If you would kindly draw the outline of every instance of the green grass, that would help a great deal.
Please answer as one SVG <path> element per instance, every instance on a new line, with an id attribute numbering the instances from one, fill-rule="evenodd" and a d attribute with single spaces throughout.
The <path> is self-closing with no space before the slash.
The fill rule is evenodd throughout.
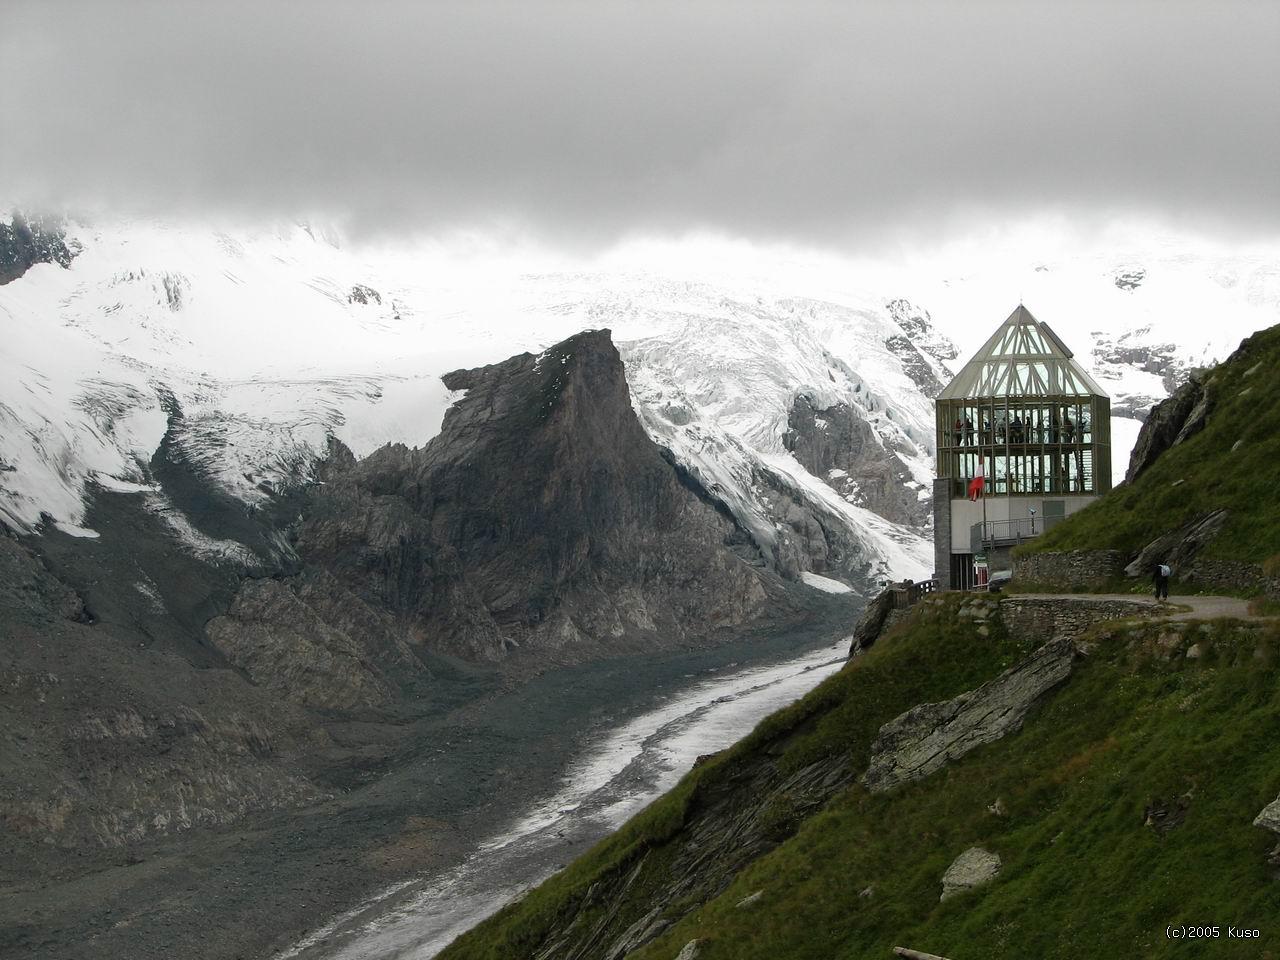
<path id="1" fill-rule="evenodd" d="M 690 938 L 707 939 L 702 960 L 744 960 L 885 958 L 897 943 L 960 960 L 995 958 L 1259 957 L 1280 949 L 1280 884 L 1265 859 L 1276 838 L 1250 825 L 1259 810 L 1280 792 L 1280 637 L 1274 625 L 1185 625 L 1207 650 L 1200 660 L 1162 660 L 1153 641 L 1165 626 L 1098 625 L 1095 651 L 1028 720 L 1022 732 L 979 750 L 922 782 L 876 797 L 855 785 L 797 827 L 779 810 L 781 844 L 748 866 L 719 897 L 701 906 L 628 960 L 670 960 Z M 444 960 L 518 960 L 529 957 L 550 931 L 576 911 L 594 880 L 628 870 L 647 857 L 624 912 L 642 915 L 645 895 L 663 884 L 683 826 L 707 796 L 726 789 L 764 750 L 785 768 L 797 768 L 822 755 L 845 754 L 862 770 L 878 726 L 917 703 L 948 698 L 985 680 L 1026 652 L 997 626 L 988 639 L 954 616 L 956 597 L 939 606 L 925 606 L 869 652 L 793 706 L 765 720 L 748 738 L 696 771 L 620 831 L 518 903 L 501 911 L 441 955 Z M 975 843 L 997 851 L 1005 862 L 1000 876 L 988 887 L 939 903 L 940 877 L 954 856 Z M 1263 940 L 1184 944 L 1164 939 L 1171 923 L 1243 924 L 1262 929 Z M 1185 822 L 1164 834 L 1143 823 L 1147 805 L 1186 803 Z M 749 910 L 735 905 L 757 889 L 765 896 Z M 998 797 L 1005 815 L 988 810 Z"/>
<path id="2" fill-rule="evenodd" d="M 1021 549 L 1030 552 L 1088 549 L 1118 549 L 1132 553 L 1159 536 L 1215 509 L 1226 508 L 1230 515 L 1223 533 L 1205 550 L 1208 556 L 1258 563 L 1280 554 L 1280 375 L 1280 327 L 1274 327 L 1251 336 L 1233 358 L 1209 373 L 1208 388 L 1217 401 L 1202 432 L 1164 453 L 1132 484 L 1125 484 Z"/>

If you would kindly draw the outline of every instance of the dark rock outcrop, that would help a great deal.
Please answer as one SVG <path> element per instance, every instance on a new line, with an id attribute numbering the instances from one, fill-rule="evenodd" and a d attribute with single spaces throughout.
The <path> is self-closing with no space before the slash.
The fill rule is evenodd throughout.
<path id="1" fill-rule="evenodd" d="M 45 850 L 72 849 L 87 860 L 97 849 L 117 847 L 195 828 L 233 823 L 249 813 L 315 802 L 327 795 L 299 767 L 295 759 L 303 743 L 318 743 L 301 712 L 244 683 L 231 670 L 198 669 L 146 629 L 151 622 L 89 617 L 83 598 L 34 549 L 0 529 L 0 675 L 5 693 L 0 709 L 6 736 L 0 746 L 0 762 L 10 774 L 0 782 L 0 857 L 14 869 Z M 99 558 L 94 574 L 108 580 L 113 573 Z"/>
<path id="2" fill-rule="evenodd" d="M 626 957 L 617 952 L 619 947 L 635 950 L 659 936 L 682 916 L 724 891 L 743 869 L 793 834 L 803 821 L 852 783 L 853 775 L 846 756 L 830 756 L 787 774 L 770 760 L 743 770 L 737 778 L 702 797 L 690 819 L 683 825 L 678 842 L 658 856 L 641 855 L 625 867 L 593 884 L 545 941 L 530 948 L 529 955 L 540 960 L 564 957 Z M 738 905 L 745 910 L 760 902 L 761 897 L 748 896 Z M 696 955 L 692 940 L 680 954 Z"/>
<path id="3" fill-rule="evenodd" d="M 298 705 L 326 710 L 355 711 L 388 705 L 399 693 L 386 668 L 398 666 L 411 673 L 424 669 L 402 637 L 403 629 L 392 617 L 367 605 L 325 573 L 280 580 L 247 580 L 225 615 L 212 619 L 205 630 L 211 642 L 229 661 L 244 670 L 255 683 Z"/>
<path id="4" fill-rule="evenodd" d="M 913 479 L 909 469 L 898 455 L 882 445 L 870 424 L 849 405 L 842 402 L 827 408 L 818 408 L 810 396 L 802 394 L 794 399 L 788 418 L 788 429 L 783 436 L 783 444 L 810 473 L 821 479 L 851 502 L 867 508 L 893 522 L 914 525 L 924 524 L 929 512 L 927 503 L 920 500 L 914 487 L 908 485 Z"/>
<path id="5" fill-rule="evenodd" d="M 555 659 L 576 659 L 610 643 L 675 639 L 745 622 L 763 610 L 763 573 L 739 559 L 725 544 L 737 534 L 734 523 L 686 486 L 643 431 L 631 408 L 622 362 L 606 330 L 577 335 L 538 356 L 525 354 L 492 366 L 448 374 L 448 387 L 468 392 L 448 411 L 439 434 L 420 450 L 388 445 L 359 463 L 339 452 L 313 491 L 295 542 L 305 564 L 323 568 L 361 599 L 404 620 L 410 636 L 431 648 L 476 659 L 498 659 L 517 647 L 535 648 Z"/>
<path id="6" fill-rule="evenodd" d="M 91 620 L 81 596 L 52 574 L 37 555 L 0 523 L 0 606 L 10 612 L 39 620 L 60 619 L 84 623 Z"/>
<path id="7" fill-rule="evenodd" d="M 978 747 L 1018 730 L 1035 701 L 1070 676 L 1075 649 L 1068 638 L 1054 639 L 993 680 L 946 702 L 920 704 L 883 726 L 871 747 L 871 762 L 861 781 L 876 794 L 925 777 Z"/>
<path id="8" fill-rule="evenodd" d="M 381 294 L 373 288 L 364 284 L 355 284 L 347 296 L 348 303 L 366 305 L 373 303 L 381 306 L 382 300 Z"/>
<path id="9" fill-rule="evenodd" d="M 38 219 L 29 220 L 16 211 L 8 224 L 0 222 L 0 286 L 21 277 L 33 266 L 39 263 L 52 263 L 67 269 L 78 251 L 66 242 L 63 231 L 57 224 Z"/>
<path id="10" fill-rule="evenodd" d="M 926 397 L 935 398 L 942 390 L 945 385 L 916 346 L 904 335 L 894 335 L 884 341 L 884 346 L 897 357 L 902 364 L 904 371 Z"/>
<path id="11" fill-rule="evenodd" d="M 1280 797 L 1263 808 L 1254 820 L 1253 825 L 1267 830 L 1280 837 Z M 1269 861 L 1275 866 L 1280 866 L 1280 843 L 1275 848 L 1270 854 Z"/>
<path id="12" fill-rule="evenodd" d="M 887 588 L 869 602 L 853 631 L 850 640 L 849 656 L 851 657 L 873 646 L 883 631 L 888 620 L 895 607 L 895 595 L 893 590 Z"/>
<path id="13" fill-rule="evenodd" d="M 1126 482 L 1132 482 L 1166 450 L 1183 441 L 1203 427 L 1210 405 L 1208 388 L 1201 380 L 1192 377 L 1169 397 L 1153 407 L 1140 432 L 1130 457 L 1130 462 L 1125 477 Z"/>
<path id="14" fill-rule="evenodd" d="M 935 398 L 945 384 L 938 376 L 937 366 L 946 372 L 948 362 L 958 357 L 958 347 L 935 328 L 928 311 L 903 298 L 897 298 L 886 303 L 886 309 L 902 331 L 902 335 L 895 335 L 886 339 L 885 346 L 901 361 L 904 370 L 926 397 Z M 925 358 L 935 361 L 936 367 Z"/>
<path id="15" fill-rule="evenodd" d="M 1126 291 L 1133 291 L 1141 285 L 1146 276 L 1146 269 L 1138 266 L 1117 271 L 1113 279 L 1115 286 L 1119 289 Z"/>
<path id="16" fill-rule="evenodd" d="M 1185 579 L 1192 562 L 1203 548 L 1216 538 L 1225 525 L 1229 515 L 1227 510 L 1216 510 L 1199 517 L 1180 528 L 1164 535 L 1147 544 L 1125 568 L 1125 575 L 1132 577 L 1151 576 L 1156 564 L 1166 564 L 1173 568 L 1175 575 Z"/>
<path id="17" fill-rule="evenodd" d="M 929 355 L 945 367 L 947 361 L 953 360 L 960 354 L 957 346 L 937 330 L 928 311 L 904 298 L 897 298 L 886 303 L 886 308 L 890 315 L 899 326 L 915 348 Z"/>

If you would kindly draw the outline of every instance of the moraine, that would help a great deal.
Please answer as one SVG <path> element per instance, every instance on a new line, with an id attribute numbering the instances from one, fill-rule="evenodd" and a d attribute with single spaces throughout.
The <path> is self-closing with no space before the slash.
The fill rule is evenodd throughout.
<path id="1" fill-rule="evenodd" d="M 444 873 L 398 884 L 328 923 L 282 954 L 275 960 L 373 960 L 386 957 L 425 960 L 439 953 L 449 942 L 550 875 L 675 784 L 700 755 L 721 750 L 747 734 L 761 719 L 795 701 L 844 664 L 847 643 L 824 644 L 788 660 L 746 667 L 732 663 L 657 699 L 641 712 L 612 726 L 602 725 L 568 765 L 558 789 L 535 802 L 482 843 L 459 865 Z"/>

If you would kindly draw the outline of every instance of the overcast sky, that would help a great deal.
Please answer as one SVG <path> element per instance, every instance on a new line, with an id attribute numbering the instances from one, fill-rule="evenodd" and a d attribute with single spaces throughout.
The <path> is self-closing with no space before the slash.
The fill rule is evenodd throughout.
<path id="1" fill-rule="evenodd" d="M 569 246 L 604 245 L 633 233 L 678 234 L 693 230 L 850 250 L 1048 212 L 1089 222 L 1136 216 L 1247 240 L 1280 234 L 1280 2 L 908 2 L 733 4 L 702 2 L 339 3 L 31 2 L 0 0 L 0 193 L 29 205 L 167 215 L 328 216 L 359 232 L 507 228 Z"/>

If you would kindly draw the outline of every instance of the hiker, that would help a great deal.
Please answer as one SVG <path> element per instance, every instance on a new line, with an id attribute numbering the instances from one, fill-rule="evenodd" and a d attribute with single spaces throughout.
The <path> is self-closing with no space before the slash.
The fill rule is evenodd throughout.
<path id="1" fill-rule="evenodd" d="M 962 444 L 963 430 L 963 421 L 959 418 L 957 418 L 953 427 L 954 439 L 954 445 L 958 446 Z"/>
<path id="2" fill-rule="evenodd" d="M 1013 443 L 1023 443 L 1023 424 L 1021 418 L 1016 416 L 1010 424 L 1010 441 Z"/>
<path id="3" fill-rule="evenodd" d="M 1171 568 L 1167 565 L 1162 563 L 1156 565 L 1153 578 L 1155 587 L 1155 598 L 1159 601 L 1166 601 L 1168 597 L 1168 582 L 1171 575 Z"/>
<path id="4" fill-rule="evenodd" d="M 1004 444 L 1006 436 L 1006 426 L 1004 417 L 1002 416 L 997 420 L 995 434 L 997 444 Z"/>
<path id="5" fill-rule="evenodd" d="M 964 421 L 964 428 L 967 438 L 968 445 L 976 445 L 974 426 L 972 421 L 970 418 L 966 417 Z"/>
<path id="6" fill-rule="evenodd" d="M 1063 423 L 1063 428 L 1065 441 L 1069 443 L 1073 441 L 1074 431 L 1074 424 L 1068 415 Z"/>

